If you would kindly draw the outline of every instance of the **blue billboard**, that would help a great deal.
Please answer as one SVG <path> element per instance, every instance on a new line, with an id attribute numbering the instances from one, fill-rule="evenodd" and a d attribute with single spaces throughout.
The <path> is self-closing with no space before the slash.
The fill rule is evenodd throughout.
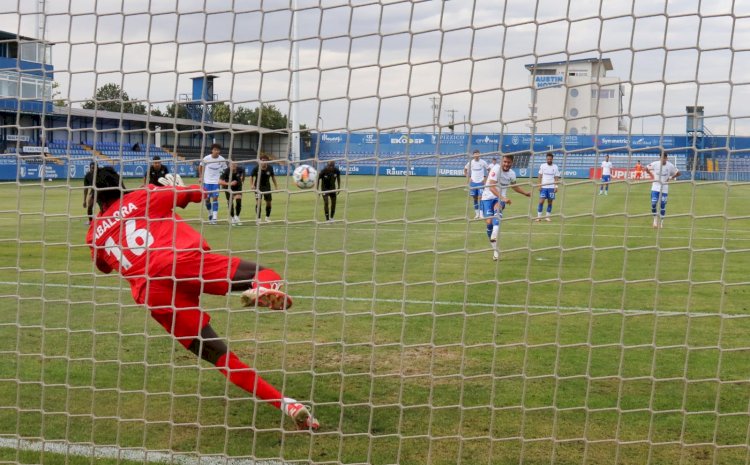
<path id="1" fill-rule="evenodd" d="M 692 146 L 692 141 L 687 136 L 637 135 L 570 135 L 538 134 L 533 136 L 529 134 L 508 134 L 488 133 L 484 134 L 424 133 L 319 133 L 315 142 L 320 154 L 356 154 L 360 155 L 397 154 L 415 154 L 420 155 L 429 154 L 444 155 L 468 153 L 478 150 L 483 153 L 536 151 L 534 152 L 556 151 L 634 150 L 646 152 L 657 152 L 661 149 L 678 149 Z"/>
<path id="2" fill-rule="evenodd" d="M 26 181 L 33 180 L 82 179 L 88 170 L 90 160 L 84 159 L 57 163 L 39 159 L 32 161 L 20 159 L 15 156 L 0 156 L 0 181 L 14 181 L 19 180 Z M 112 166 L 126 178 L 144 178 L 148 164 L 142 163 L 125 162 L 121 163 L 105 163 L 99 162 L 99 166 Z M 195 166 L 191 163 L 178 163 L 167 161 L 163 163 L 169 168 L 171 172 L 180 174 L 181 176 L 192 177 L 196 176 Z"/>

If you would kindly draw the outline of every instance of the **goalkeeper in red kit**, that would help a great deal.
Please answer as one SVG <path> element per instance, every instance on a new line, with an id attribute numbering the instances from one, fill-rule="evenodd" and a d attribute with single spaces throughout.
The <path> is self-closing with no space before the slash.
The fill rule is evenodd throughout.
<path id="1" fill-rule="evenodd" d="M 306 406 L 289 397 L 285 397 L 233 353 L 210 325 L 210 315 L 199 308 L 200 294 L 224 295 L 231 291 L 241 291 L 242 305 L 264 307 L 279 310 L 291 307 L 292 299 L 280 290 L 281 277 L 273 270 L 239 258 L 212 253 L 204 238 L 174 212 L 175 207 L 185 208 L 189 203 L 202 203 L 204 195 L 199 186 L 184 187 L 179 176 L 168 175 L 158 180 L 164 187 L 151 186 L 131 191 L 126 190 L 118 173 L 111 166 L 96 170 L 94 186 L 95 198 L 102 211 L 91 224 L 86 240 L 97 268 L 104 273 L 117 271 L 130 282 L 134 302 L 146 306 L 152 317 L 177 339 L 184 347 L 217 367 L 232 383 L 281 410 L 293 419 L 298 429 L 317 429 L 319 425 Z"/>

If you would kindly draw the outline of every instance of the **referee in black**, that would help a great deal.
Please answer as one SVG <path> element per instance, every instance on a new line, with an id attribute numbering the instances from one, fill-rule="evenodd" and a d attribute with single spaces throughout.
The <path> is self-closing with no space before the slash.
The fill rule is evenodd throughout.
<path id="1" fill-rule="evenodd" d="M 163 177 L 170 172 L 167 167 L 161 163 L 161 157 L 157 155 L 153 157 L 153 158 L 147 174 L 144 179 L 144 184 L 160 185 L 159 178 Z"/>
<path id="2" fill-rule="evenodd" d="M 325 168 L 320 171 L 318 178 L 318 189 L 322 195 L 324 203 L 324 210 L 326 222 L 334 222 L 336 208 L 337 192 L 340 188 L 340 183 L 341 175 L 340 171 L 336 166 L 334 161 L 330 160 Z M 330 201 L 330 214 L 329 211 L 329 199 Z"/>

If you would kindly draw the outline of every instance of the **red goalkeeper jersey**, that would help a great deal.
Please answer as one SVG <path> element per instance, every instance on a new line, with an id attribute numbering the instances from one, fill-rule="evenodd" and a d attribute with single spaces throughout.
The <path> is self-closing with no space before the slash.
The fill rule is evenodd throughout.
<path id="1" fill-rule="evenodd" d="M 116 269 L 125 277 L 130 279 L 170 275 L 175 262 L 175 254 L 182 252 L 211 250 L 201 235 L 173 211 L 175 207 L 185 208 L 190 202 L 202 202 L 202 194 L 199 186 L 179 187 L 160 187 L 150 186 L 124 195 L 119 201 L 113 203 L 95 218 L 89 229 L 86 240 L 98 269 L 107 274 Z"/>

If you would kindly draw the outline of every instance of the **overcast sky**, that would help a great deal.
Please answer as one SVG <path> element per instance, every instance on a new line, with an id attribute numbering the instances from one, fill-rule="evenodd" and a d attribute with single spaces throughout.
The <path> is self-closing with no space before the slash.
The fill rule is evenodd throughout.
<path id="1" fill-rule="evenodd" d="M 614 69 L 607 75 L 621 78 L 627 90 L 623 103 L 634 133 L 684 133 L 685 105 L 705 105 L 708 126 L 715 133 L 727 133 L 732 118 L 738 134 L 750 135 L 750 1 L 740 0 L 458 0 L 443 1 L 297 0 L 300 88 L 300 122 L 325 130 L 432 129 L 431 96 L 441 98 L 440 123 L 448 124 L 453 109 L 456 123 L 467 121 L 474 132 L 499 131 L 504 123 L 513 132 L 528 132 L 529 74 L 524 64 L 582 58 L 611 58 Z M 144 99 L 161 108 L 191 91 L 190 78 L 207 72 L 218 76 L 214 90 L 219 99 L 248 107 L 270 102 L 287 113 L 292 92 L 292 0 L 47 0 L 43 26 L 44 39 L 53 42 L 53 64 L 61 96 L 79 105 L 105 83 L 120 84 L 131 98 Z M 33 37 L 39 37 L 37 0 L 0 0 L 0 29 Z"/>

